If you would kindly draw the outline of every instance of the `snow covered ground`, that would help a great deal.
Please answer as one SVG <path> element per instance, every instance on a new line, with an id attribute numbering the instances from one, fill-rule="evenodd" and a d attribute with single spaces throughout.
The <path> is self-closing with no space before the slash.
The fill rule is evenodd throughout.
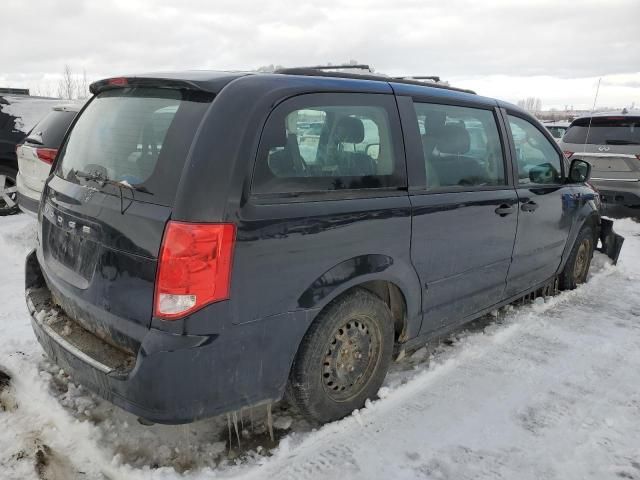
<path id="1" fill-rule="evenodd" d="M 276 443 L 271 443 L 260 418 L 263 412 L 243 412 L 239 427 L 240 447 L 233 426 L 230 452 L 227 418 L 203 421 L 187 426 L 142 426 L 131 416 L 74 385 L 66 375 L 46 360 L 32 333 L 23 298 L 23 257 L 34 241 L 35 223 L 23 215 L 0 219 L 0 367 L 12 377 L 10 381 L 0 374 L 0 479 L 210 479 L 432 479 L 640 479 L 640 224 L 627 220 L 616 221 L 615 229 L 627 238 L 618 267 L 612 267 L 604 256 L 596 255 L 589 283 L 577 290 L 526 306 L 504 310 L 495 317 L 478 321 L 433 350 L 423 349 L 394 365 L 378 400 L 343 420 L 314 431 L 291 411 L 275 410 Z"/>

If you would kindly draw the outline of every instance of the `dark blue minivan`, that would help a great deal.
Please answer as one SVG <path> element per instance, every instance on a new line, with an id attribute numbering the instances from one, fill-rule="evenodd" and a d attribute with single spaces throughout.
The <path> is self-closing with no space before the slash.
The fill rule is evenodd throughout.
<path id="1" fill-rule="evenodd" d="M 39 214 L 38 248 L 26 259 L 26 295 L 35 333 L 48 355 L 77 381 L 117 405 L 151 422 L 182 423 L 288 397 L 311 421 L 326 422 L 343 417 L 376 395 L 394 355 L 417 347 L 503 305 L 535 292 L 574 288 L 586 280 L 593 252 L 598 246 L 615 259 L 623 241 L 598 213 L 599 195 L 588 184 L 590 165 L 578 159 L 569 166 L 553 138 L 539 122 L 513 105 L 434 83 L 307 69 L 292 69 L 273 74 L 190 72 L 111 78 L 92 84 L 93 97 L 76 118 L 64 140 L 44 189 Z"/>

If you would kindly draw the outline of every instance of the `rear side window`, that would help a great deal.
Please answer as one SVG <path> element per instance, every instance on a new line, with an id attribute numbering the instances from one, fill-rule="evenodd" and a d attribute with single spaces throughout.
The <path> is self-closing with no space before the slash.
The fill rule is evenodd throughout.
<path id="1" fill-rule="evenodd" d="M 75 116 L 77 112 L 53 110 L 52 109 L 33 129 L 25 141 L 52 148 L 58 148 L 62 142 L 64 135 Z"/>
<path id="2" fill-rule="evenodd" d="M 456 187 L 486 187 L 506 185 L 504 156 L 494 113 L 489 110 L 437 104 L 414 103 L 422 141 L 428 189 L 438 189 Z"/>
<path id="3" fill-rule="evenodd" d="M 377 189 L 404 186 L 405 182 L 398 119 L 393 97 L 385 95 L 343 94 L 308 94 L 286 101 L 274 110 L 268 120 L 263 133 L 254 172 L 252 191 L 256 193 L 290 193 L 344 190 Z"/>
<path id="4" fill-rule="evenodd" d="M 567 143 L 584 144 L 609 145 L 640 145 L 640 117 L 593 117 L 590 122 L 589 118 L 575 120 L 570 127 L 562 140 Z"/>
<path id="5" fill-rule="evenodd" d="M 508 120 L 515 146 L 517 164 L 518 170 L 519 184 L 557 184 L 561 182 L 562 178 L 561 162 L 560 155 L 544 134 L 530 122 L 521 118 L 509 115 Z"/>
<path id="6" fill-rule="evenodd" d="M 168 205 L 172 204 L 185 160 L 197 128 L 213 96 L 207 93 L 153 88 L 125 88 L 109 90 L 101 93 L 89 104 L 75 124 L 63 148 L 57 174 L 70 181 L 82 184 L 91 182 L 103 188 L 106 193 L 119 194 L 114 184 L 133 185 L 147 201 Z"/>

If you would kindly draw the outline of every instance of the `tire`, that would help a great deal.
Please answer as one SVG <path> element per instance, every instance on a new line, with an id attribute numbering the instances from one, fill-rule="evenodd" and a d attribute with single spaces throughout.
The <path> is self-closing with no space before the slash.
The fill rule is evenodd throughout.
<path id="1" fill-rule="evenodd" d="M 16 183 L 17 171 L 11 167 L 0 165 L 0 216 L 12 215 L 18 213 L 19 209 L 17 201 L 17 188 Z"/>
<path id="2" fill-rule="evenodd" d="M 575 288 L 586 281 L 595 246 L 595 237 L 592 227 L 585 225 L 580 231 L 577 237 L 566 264 L 560 275 L 559 282 L 559 286 L 561 290 L 571 290 Z"/>
<path id="3" fill-rule="evenodd" d="M 326 306 L 316 318 L 303 338 L 291 370 L 287 390 L 287 399 L 311 421 L 326 423 L 345 417 L 355 410 L 362 407 L 367 399 L 375 398 L 387 372 L 392 356 L 394 337 L 393 322 L 390 310 L 378 296 L 364 289 L 358 288 L 334 300 Z"/>

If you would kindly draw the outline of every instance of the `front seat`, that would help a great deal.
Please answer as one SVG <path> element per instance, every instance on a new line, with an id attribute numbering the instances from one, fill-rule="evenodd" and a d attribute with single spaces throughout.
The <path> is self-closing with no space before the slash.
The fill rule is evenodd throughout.
<path id="1" fill-rule="evenodd" d="M 355 146 L 363 142 L 365 135 L 364 125 L 362 121 L 356 117 L 344 116 L 339 119 L 336 124 L 334 137 L 336 145 L 336 161 L 338 169 L 341 175 L 350 176 L 362 176 L 375 175 L 377 170 L 375 161 L 370 156 L 363 152 L 356 151 Z M 344 151 L 344 144 L 353 144 L 353 150 L 349 151 Z"/>
<path id="2" fill-rule="evenodd" d="M 433 167 L 437 174 L 440 186 L 453 186 L 481 184 L 486 182 L 486 173 L 476 159 L 465 155 L 470 149 L 470 136 L 464 125 L 460 123 L 444 125 L 440 131 L 436 143 L 438 155 L 433 157 Z"/>

